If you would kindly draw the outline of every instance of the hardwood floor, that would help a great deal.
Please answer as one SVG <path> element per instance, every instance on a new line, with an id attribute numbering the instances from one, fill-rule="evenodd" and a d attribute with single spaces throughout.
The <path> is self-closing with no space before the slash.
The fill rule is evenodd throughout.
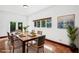
<path id="1" fill-rule="evenodd" d="M 7 38 L 4 38 L 0 39 L 0 53 L 3 53 L 6 48 L 5 47 L 5 43 Z"/>
<path id="2" fill-rule="evenodd" d="M 71 53 L 71 52 L 70 48 L 66 47 L 62 45 L 57 44 L 53 42 L 51 42 L 47 40 L 45 41 L 45 45 L 49 46 L 52 50 L 54 50 L 55 53 Z"/>
<path id="3" fill-rule="evenodd" d="M 54 43 L 46 40 L 45 43 L 45 47 L 52 51 L 52 52 L 57 53 L 71 53 L 71 50 L 67 47 Z M 0 53 L 5 52 L 3 50 L 7 49 L 5 47 L 5 43 L 7 39 L 8 38 L 3 38 L 1 39 L 0 40 Z"/>

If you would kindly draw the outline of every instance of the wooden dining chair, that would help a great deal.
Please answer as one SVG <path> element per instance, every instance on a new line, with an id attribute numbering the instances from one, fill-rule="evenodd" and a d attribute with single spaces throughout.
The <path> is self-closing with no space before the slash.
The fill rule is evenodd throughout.
<path id="1" fill-rule="evenodd" d="M 8 37 L 8 44 L 10 52 L 11 52 L 11 48 L 14 47 L 14 40 L 13 40 L 11 35 L 8 31 L 7 33 Z M 14 52 L 14 48 L 12 51 Z"/>
<path id="2" fill-rule="evenodd" d="M 37 34 L 38 35 L 42 35 L 42 31 L 37 31 L 36 35 Z M 35 44 L 36 42 L 36 40 L 34 40 L 30 43 Z"/>
<path id="3" fill-rule="evenodd" d="M 37 34 L 42 35 L 42 31 L 37 31 Z"/>
<path id="4" fill-rule="evenodd" d="M 11 53 L 11 49 L 14 54 L 14 50 L 21 47 L 22 46 L 22 42 L 14 35 L 9 33 L 10 32 L 7 32 L 9 41 L 8 42 L 10 51 Z"/>
<path id="5" fill-rule="evenodd" d="M 31 47 L 36 49 L 37 51 L 37 53 L 39 53 L 39 49 L 42 48 L 43 48 L 43 53 L 44 51 L 44 47 L 45 35 L 44 35 L 42 36 L 41 36 L 36 39 L 36 43 L 31 46 Z"/>

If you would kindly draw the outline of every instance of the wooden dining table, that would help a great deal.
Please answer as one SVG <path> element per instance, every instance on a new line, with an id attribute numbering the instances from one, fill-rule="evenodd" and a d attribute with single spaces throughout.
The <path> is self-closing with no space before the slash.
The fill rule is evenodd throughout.
<path id="1" fill-rule="evenodd" d="M 25 53 L 25 46 L 27 46 L 27 54 L 28 52 L 28 42 L 36 39 L 41 36 L 43 35 L 30 36 L 32 35 L 23 35 L 21 36 L 17 36 L 22 42 L 22 53 Z M 27 43 L 27 44 L 26 45 L 26 43 Z"/>

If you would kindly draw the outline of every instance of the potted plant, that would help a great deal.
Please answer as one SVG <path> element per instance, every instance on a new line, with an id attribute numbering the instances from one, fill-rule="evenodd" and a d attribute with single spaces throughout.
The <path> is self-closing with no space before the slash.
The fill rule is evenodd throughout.
<path id="1" fill-rule="evenodd" d="M 36 36 L 35 30 L 32 30 L 31 34 L 33 35 L 31 36 Z"/>
<path id="2" fill-rule="evenodd" d="M 70 46 L 74 48 L 76 48 L 76 44 L 75 46 L 74 42 L 77 36 L 77 32 L 78 28 L 76 28 L 73 26 L 68 25 L 67 29 L 69 40 L 70 38 Z"/>
<path id="3" fill-rule="evenodd" d="M 77 33 L 78 28 L 76 28 L 73 26 L 68 25 L 67 29 L 69 40 L 70 38 L 70 46 L 72 47 L 71 50 L 73 53 L 77 53 L 78 51 L 78 49 L 74 43 L 74 42 L 76 39 L 78 34 Z"/>
<path id="4" fill-rule="evenodd" d="M 30 26 L 24 26 L 24 32 L 26 32 L 28 27 Z"/>

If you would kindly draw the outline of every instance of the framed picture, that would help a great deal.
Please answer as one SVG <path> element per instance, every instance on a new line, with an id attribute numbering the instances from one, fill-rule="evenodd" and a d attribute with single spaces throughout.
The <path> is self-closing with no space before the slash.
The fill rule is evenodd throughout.
<path id="1" fill-rule="evenodd" d="M 60 28 L 65 28 L 63 29 L 67 28 L 68 25 L 72 26 L 76 25 L 74 24 L 75 22 L 75 14 L 71 14 L 69 15 L 59 16 L 57 19 L 57 27 Z"/>
<path id="2" fill-rule="evenodd" d="M 16 22 L 11 21 L 10 24 L 10 32 L 12 32 L 16 30 Z"/>
<path id="3" fill-rule="evenodd" d="M 18 30 L 21 30 L 22 32 L 23 28 L 23 23 L 22 22 L 18 22 Z"/>

